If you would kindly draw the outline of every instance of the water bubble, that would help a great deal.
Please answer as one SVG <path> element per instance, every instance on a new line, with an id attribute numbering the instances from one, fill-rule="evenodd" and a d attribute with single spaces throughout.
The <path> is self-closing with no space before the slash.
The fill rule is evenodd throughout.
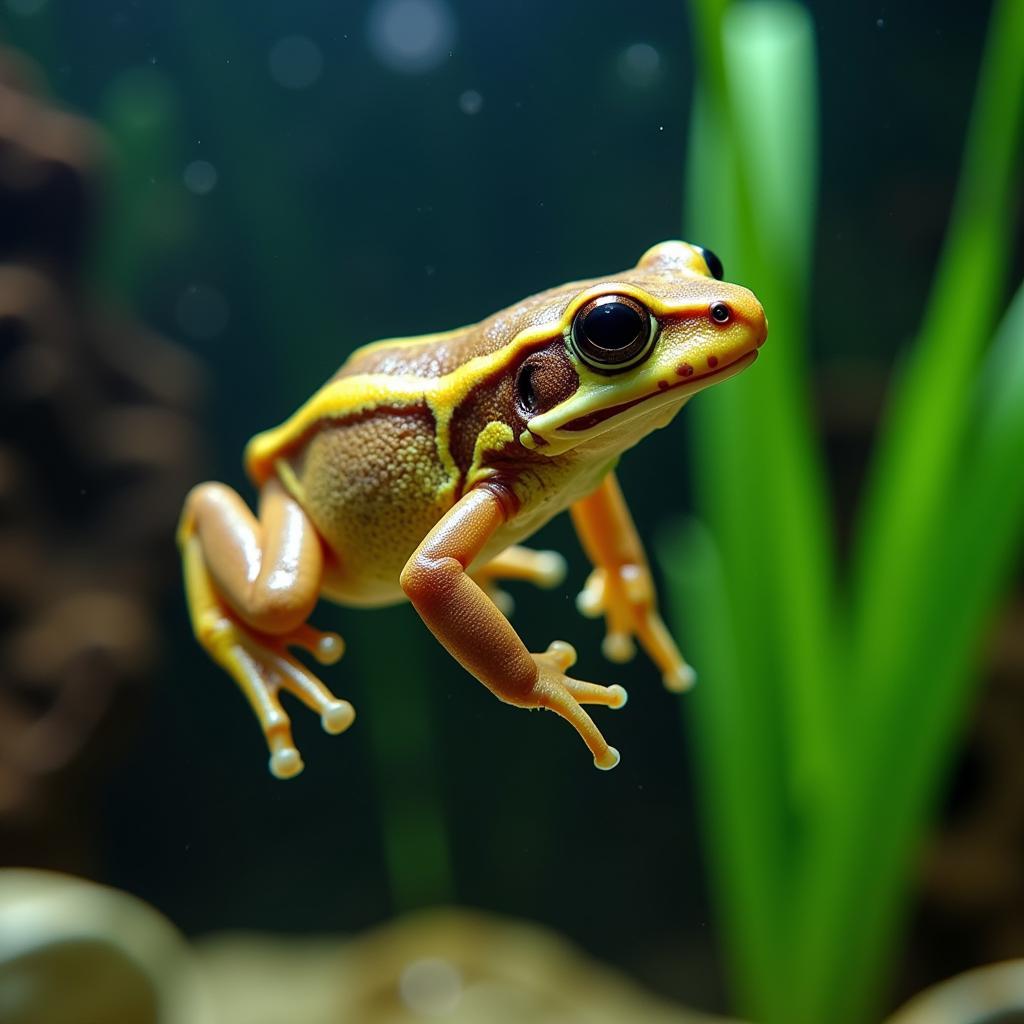
<path id="1" fill-rule="evenodd" d="M 647 88 L 658 78 L 661 67 L 661 58 L 659 52 L 648 43 L 635 43 L 622 50 L 617 59 L 618 74 L 626 85 L 635 88 Z"/>
<path id="2" fill-rule="evenodd" d="M 218 175 L 216 168 L 206 160 L 196 160 L 189 163 L 185 168 L 183 175 L 183 179 L 186 189 L 197 195 L 206 195 L 216 186 Z"/>
<path id="3" fill-rule="evenodd" d="M 427 958 L 411 962 L 402 972 L 399 982 L 399 989 L 403 1001 L 410 1010 L 419 1015 L 440 1017 L 449 1014 L 457 1007 L 462 995 L 462 980 L 457 968 L 441 958 Z"/>
<path id="4" fill-rule="evenodd" d="M 221 334 L 227 325 L 229 317 L 229 308 L 224 296 L 216 289 L 207 285 L 197 284 L 190 284 L 179 297 L 175 307 L 175 318 L 182 331 L 191 338 L 199 340 L 209 340 Z"/>
<path id="5" fill-rule="evenodd" d="M 269 66 L 271 75 L 278 84 L 286 88 L 296 90 L 308 88 L 321 77 L 324 65 L 323 57 L 320 48 L 311 40 L 299 34 L 280 38 L 269 51 Z"/>
<path id="6" fill-rule="evenodd" d="M 436 68 L 449 55 L 455 39 L 456 29 L 454 16 L 446 0 L 376 0 L 370 10 L 367 29 L 369 45 L 377 59 L 391 70 L 407 73 L 422 73 Z"/>
<path id="7" fill-rule="evenodd" d="M 481 111 L 483 104 L 483 98 L 480 93 L 475 90 L 470 89 L 463 92 L 459 97 L 458 104 L 461 111 L 468 115 L 475 115 Z"/>
<path id="8" fill-rule="evenodd" d="M 6 6 L 11 13 L 22 16 L 31 16 L 37 14 L 46 6 L 47 0 L 6 0 Z"/>

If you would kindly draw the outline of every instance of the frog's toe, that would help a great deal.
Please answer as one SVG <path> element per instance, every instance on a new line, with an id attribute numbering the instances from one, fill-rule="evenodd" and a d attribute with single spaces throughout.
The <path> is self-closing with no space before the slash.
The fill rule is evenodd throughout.
<path id="1" fill-rule="evenodd" d="M 578 657 L 575 648 L 566 641 L 554 640 L 547 648 L 546 655 L 550 656 L 551 661 L 560 671 L 564 671 L 576 663 Z"/>
<path id="2" fill-rule="evenodd" d="M 509 592 L 496 586 L 491 586 L 485 590 L 491 600 L 502 614 L 508 617 L 512 616 L 515 611 L 515 600 Z"/>
<path id="3" fill-rule="evenodd" d="M 608 632 L 602 642 L 602 652 L 607 659 L 616 663 L 625 663 L 633 659 L 636 653 L 636 646 L 632 638 L 628 633 L 620 632 Z"/>
<path id="4" fill-rule="evenodd" d="M 498 581 L 510 580 L 527 582 L 544 589 L 550 589 L 559 585 L 565 578 L 567 567 L 565 559 L 556 551 L 537 551 L 514 544 L 501 552 L 489 561 L 472 572 L 473 578 L 503 613 L 507 615 L 511 613 L 511 598 L 498 588 Z"/>
<path id="5" fill-rule="evenodd" d="M 304 622 L 291 633 L 279 638 L 284 645 L 299 647 L 308 651 L 321 665 L 331 665 L 337 663 L 344 654 L 345 646 L 342 637 L 335 632 L 320 630 Z"/>
<path id="6" fill-rule="evenodd" d="M 338 662 L 344 654 L 344 642 L 339 634 L 332 632 L 321 632 L 311 652 L 318 662 L 323 665 L 332 665 Z"/>
<path id="7" fill-rule="evenodd" d="M 321 714 L 321 723 L 324 730 L 328 733 L 334 735 L 342 733 L 351 726 L 355 718 L 355 709 L 349 701 L 340 700 L 329 702 L 325 705 Z"/>
<path id="8" fill-rule="evenodd" d="M 692 688 L 697 680 L 697 674 L 691 666 L 684 662 L 668 670 L 663 676 L 663 683 L 670 692 L 684 692 Z"/>
<path id="9" fill-rule="evenodd" d="M 587 745 L 596 764 L 603 768 L 612 768 L 618 761 L 618 753 L 608 743 L 582 705 L 599 705 L 611 708 L 621 708 L 627 700 L 626 691 L 620 685 L 605 686 L 576 679 L 566 675 L 565 671 L 576 661 L 576 650 L 565 641 L 554 641 L 543 654 L 531 655 L 537 665 L 538 676 L 530 693 L 513 701 L 521 706 L 540 707 L 553 711 L 572 725 Z"/>
<path id="10" fill-rule="evenodd" d="M 304 765 L 298 750 L 293 746 L 285 746 L 273 751 L 269 763 L 270 772 L 276 778 L 284 780 L 295 777 L 302 772 Z"/>
<path id="11" fill-rule="evenodd" d="M 567 572 L 567 564 L 565 558 L 558 552 L 551 550 L 535 551 L 534 574 L 533 579 L 537 586 L 546 589 L 551 589 L 560 585 L 565 579 Z"/>
<path id="12" fill-rule="evenodd" d="M 583 588 L 577 596 L 576 601 L 577 610 L 585 617 L 590 618 L 599 618 L 605 611 L 605 575 L 603 570 L 597 568 L 590 575 Z"/>
<path id="13" fill-rule="evenodd" d="M 607 686 L 579 680 L 566 676 L 562 680 L 562 685 L 569 695 L 581 705 L 602 705 L 614 710 L 620 709 L 625 706 L 628 700 L 628 694 L 624 687 L 618 684 Z"/>

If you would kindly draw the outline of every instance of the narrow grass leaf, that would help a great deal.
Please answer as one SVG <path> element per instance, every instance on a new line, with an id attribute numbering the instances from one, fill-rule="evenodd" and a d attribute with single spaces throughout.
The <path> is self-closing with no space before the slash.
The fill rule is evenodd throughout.
<path id="1" fill-rule="evenodd" d="M 1024 118 L 1024 5 L 1018 0 L 998 0 L 993 9 L 955 205 L 921 332 L 894 390 L 865 496 L 860 539 L 852 567 L 852 643 L 856 656 L 856 694 L 866 729 L 886 713 L 893 662 L 904 642 L 895 626 L 921 595 L 930 554 L 924 543 L 931 537 L 943 490 L 947 487 L 968 426 L 970 390 L 964 384 L 972 378 L 1000 311 L 1013 223 L 1006 211 L 1020 187 L 1016 172 L 1020 136 Z"/>
<path id="2" fill-rule="evenodd" d="M 688 654 L 700 668 L 700 682 L 684 702 L 705 829 L 708 866 L 720 911 L 721 928 L 735 999 L 742 1012 L 758 1020 L 776 1020 L 786 998 L 783 975 L 778 968 L 778 923 L 781 912 L 779 876 L 785 865 L 778 830 L 779 783 L 766 768 L 774 757 L 758 706 L 750 697 L 737 654 L 743 648 L 742 625 L 735 618 L 724 569 L 710 531 L 692 520 L 658 539 L 657 556 L 666 576 L 670 618 Z"/>

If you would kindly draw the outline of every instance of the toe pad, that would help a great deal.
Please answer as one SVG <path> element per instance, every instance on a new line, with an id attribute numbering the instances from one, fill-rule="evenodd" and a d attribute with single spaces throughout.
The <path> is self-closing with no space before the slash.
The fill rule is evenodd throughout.
<path id="1" fill-rule="evenodd" d="M 684 664 L 663 676 L 663 681 L 666 688 L 673 692 L 683 692 L 692 688 L 696 682 L 697 676 L 695 671 L 691 666 Z"/>
<path id="2" fill-rule="evenodd" d="M 297 749 L 293 747 L 283 747 L 272 754 L 269 764 L 271 773 L 278 779 L 286 779 L 291 778 L 302 772 L 304 766 L 300 755 Z"/>
<path id="3" fill-rule="evenodd" d="M 346 701 L 339 701 L 325 708 L 321 716 L 321 723 L 324 730 L 329 734 L 336 735 L 346 730 L 353 723 L 355 716 L 355 712 L 351 704 Z"/>

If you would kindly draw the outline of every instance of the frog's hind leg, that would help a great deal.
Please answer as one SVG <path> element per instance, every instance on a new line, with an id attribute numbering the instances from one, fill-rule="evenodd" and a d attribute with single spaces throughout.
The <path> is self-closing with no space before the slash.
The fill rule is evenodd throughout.
<path id="1" fill-rule="evenodd" d="M 258 520 L 235 491 L 219 483 L 206 483 L 194 488 L 186 499 L 179 530 L 188 605 L 195 635 L 213 659 L 228 672 L 244 692 L 258 718 L 270 751 L 270 770 L 277 778 L 289 778 L 302 771 L 302 760 L 292 738 L 290 721 L 279 700 L 280 690 L 287 690 L 320 715 L 323 728 L 332 734 L 346 730 L 355 717 L 350 703 L 336 699 L 320 680 L 288 652 L 289 646 L 307 649 L 321 664 L 333 664 L 343 655 L 343 643 L 337 634 L 318 631 L 304 621 L 317 602 L 323 569 L 321 541 L 307 515 L 273 478 L 262 488 Z"/>
<path id="2" fill-rule="evenodd" d="M 505 549 L 485 564 L 471 573 L 472 578 L 503 613 L 509 616 L 514 608 L 514 601 L 510 594 L 499 586 L 499 582 L 505 580 L 524 581 L 545 589 L 551 589 L 561 584 L 566 576 L 566 561 L 560 553 L 548 550 L 540 551 L 516 545 Z"/>

